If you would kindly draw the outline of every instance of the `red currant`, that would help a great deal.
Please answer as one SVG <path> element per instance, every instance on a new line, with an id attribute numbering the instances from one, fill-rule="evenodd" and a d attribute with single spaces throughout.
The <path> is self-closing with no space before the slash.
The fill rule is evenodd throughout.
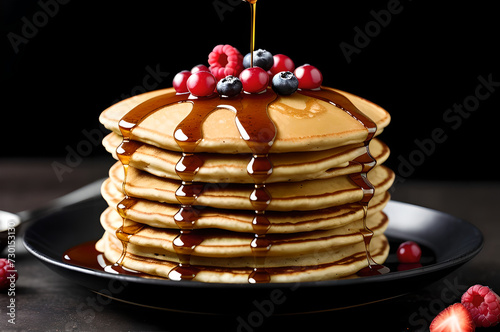
<path id="1" fill-rule="evenodd" d="M 400 263 L 419 263 L 421 256 L 422 252 L 420 246 L 416 243 L 412 241 L 407 241 L 402 243 L 401 243 L 397 251 L 397 256 Z"/>
<path id="2" fill-rule="evenodd" d="M 299 82 L 299 89 L 311 90 L 319 88 L 321 86 L 323 79 L 321 72 L 315 67 L 311 65 L 306 64 L 295 69 L 294 73 L 297 78 Z"/>
<path id="3" fill-rule="evenodd" d="M 243 90 L 249 93 L 258 93 L 264 90 L 268 86 L 269 80 L 269 76 L 267 72 L 263 69 L 259 67 L 251 67 L 253 68 L 248 68 L 242 71 L 239 77 L 241 81 L 243 86 Z"/>
<path id="4" fill-rule="evenodd" d="M 187 88 L 192 95 L 200 97 L 207 96 L 211 95 L 216 87 L 217 82 L 214 76 L 210 72 L 198 71 L 190 76 L 187 80 Z"/>
<path id="5" fill-rule="evenodd" d="M 274 65 L 273 66 L 270 70 L 273 76 L 280 72 L 284 71 L 288 71 L 292 72 L 296 69 L 294 63 L 291 58 L 283 54 L 278 54 L 273 56 L 274 61 Z"/>
<path id="6" fill-rule="evenodd" d="M 207 66 L 203 65 L 204 64 L 200 64 L 195 66 L 191 69 L 191 74 L 193 74 L 200 71 L 210 72 L 210 71 Z"/>
<path id="7" fill-rule="evenodd" d="M 186 84 L 188 79 L 191 75 L 191 72 L 184 70 L 175 75 L 175 76 L 173 80 L 173 86 L 177 93 L 187 93 L 188 89 Z"/>

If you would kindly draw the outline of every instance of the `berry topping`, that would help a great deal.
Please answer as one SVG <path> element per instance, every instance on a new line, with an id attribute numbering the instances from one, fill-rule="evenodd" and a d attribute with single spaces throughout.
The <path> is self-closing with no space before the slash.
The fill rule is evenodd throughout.
<path id="1" fill-rule="evenodd" d="M 253 66 L 255 67 L 259 67 L 267 71 L 271 69 L 273 67 L 274 61 L 273 55 L 269 52 L 265 50 L 261 49 L 260 49 L 253 52 Z M 251 54 L 249 53 L 247 54 L 246 54 L 243 60 L 243 65 L 245 68 L 249 68 L 251 64 L 250 65 L 251 59 Z"/>
<path id="2" fill-rule="evenodd" d="M 273 75 L 275 75 L 280 72 L 284 71 L 288 71 L 293 72 L 295 69 L 295 65 L 293 61 L 287 56 L 282 54 L 278 54 L 273 56 L 274 62 L 273 66 L 270 70 Z"/>
<path id="3" fill-rule="evenodd" d="M 208 72 L 210 71 L 209 68 L 202 64 L 200 64 L 195 66 L 191 69 L 191 73 L 193 74 L 200 71 L 204 71 Z"/>
<path id="4" fill-rule="evenodd" d="M 258 93 L 263 91 L 268 86 L 269 80 L 269 76 L 265 70 L 259 67 L 251 67 L 253 68 L 248 68 L 242 71 L 239 77 L 241 81 L 243 86 L 243 90 L 249 93 Z"/>
<path id="5" fill-rule="evenodd" d="M 207 96 L 211 95 L 216 87 L 216 80 L 214 76 L 209 72 L 200 71 L 191 75 L 187 80 L 187 87 L 189 91 L 192 95 L 200 97 Z"/>
<path id="6" fill-rule="evenodd" d="M 421 249 L 418 244 L 412 241 L 407 241 L 400 244 L 397 251 L 397 256 L 400 263 L 418 263 L 420 260 L 422 252 Z"/>
<path id="7" fill-rule="evenodd" d="M 429 328 L 430 332 L 471 332 L 475 331 L 475 326 L 471 315 L 467 309 L 463 305 L 459 303 L 455 303 L 445 309 L 437 315 L 431 323 Z"/>
<path id="8" fill-rule="evenodd" d="M 477 327 L 488 327 L 497 325 L 500 321 L 500 297 L 487 286 L 477 285 L 471 287 L 462 295 L 461 302 L 471 314 L 473 320 Z"/>
<path id="9" fill-rule="evenodd" d="M 191 71 L 184 70 L 175 75 L 175 76 L 173 80 L 173 86 L 175 89 L 177 93 L 187 93 L 188 89 L 186 84 L 188 79 L 191 75 Z"/>
<path id="10" fill-rule="evenodd" d="M 230 97 L 238 95 L 241 91 L 243 87 L 242 83 L 239 78 L 229 75 L 231 76 L 227 76 L 221 80 L 217 83 L 217 92 L 221 95 L 225 96 Z"/>
<path id="11" fill-rule="evenodd" d="M 209 69 L 216 79 L 218 81 L 229 75 L 238 76 L 244 68 L 243 65 L 243 57 L 238 50 L 230 45 L 217 45 L 209 55 L 208 62 L 210 66 Z"/>
<path id="12" fill-rule="evenodd" d="M 282 71 L 274 76 L 272 80 L 272 89 L 277 93 L 281 95 L 290 95 L 294 93 L 298 88 L 299 83 L 297 79 L 292 72 L 288 71 Z"/>
<path id="13" fill-rule="evenodd" d="M 7 259 L 0 259 L 0 291 L 2 291 L 10 288 L 11 285 L 17 280 L 18 276 L 17 272 L 15 272 L 15 268 L 13 264 Z"/>
<path id="14" fill-rule="evenodd" d="M 323 77 L 320 71 L 316 67 L 306 64 L 295 69 L 294 73 L 297 78 L 299 82 L 299 88 L 302 89 L 309 90 L 316 89 L 320 87 L 323 80 Z"/>

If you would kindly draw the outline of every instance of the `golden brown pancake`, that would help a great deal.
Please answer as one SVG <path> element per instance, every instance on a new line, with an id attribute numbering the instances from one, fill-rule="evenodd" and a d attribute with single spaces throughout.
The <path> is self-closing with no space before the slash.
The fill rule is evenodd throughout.
<path id="1" fill-rule="evenodd" d="M 311 265 L 299 266 L 292 262 L 295 265 L 265 268 L 270 277 L 270 282 L 286 283 L 338 279 L 351 275 L 368 265 L 366 258 L 364 242 L 340 247 L 319 248 L 318 252 L 312 255 L 307 255 L 306 259 Z M 136 255 L 128 251 L 123 265 L 134 270 L 165 278 L 173 277 L 169 274 L 178 264 L 171 261 L 148 257 L 151 253 L 146 254 L 147 250 L 137 249 L 142 255 Z M 248 277 L 253 268 L 217 267 L 196 265 L 199 270 L 193 281 L 220 283 L 248 283 Z M 110 261 L 117 261 L 120 257 L 122 250 L 121 246 L 112 240 L 112 236 L 105 235 L 97 244 L 97 250 L 105 253 L 105 257 Z M 385 235 L 373 237 L 371 245 L 371 251 L 373 259 L 378 262 L 384 262 L 388 255 L 389 246 Z M 153 253 L 152 256 L 161 256 Z M 320 263 L 324 261 L 329 263 Z"/>
<path id="2" fill-rule="evenodd" d="M 363 217 L 363 209 L 358 203 L 350 203 L 344 205 L 311 211 L 304 211 L 282 212 L 268 211 L 267 216 L 271 223 L 268 233 L 287 233 L 302 232 L 323 229 L 329 229 L 341 226 Z M 199 216 L 195 225 L 195 229 L 212 228 L 218 228 L 237 232 L 254 233 L 252 222 L 255 212 L 246 210 L 224 210 L 207 207 L 202 207 L 199 211 Z M 179 211 L 179 205 L 163 203 L 142 199 L 135 199 L 136 203 L 128 209 L 127 214 L 128 219 L 157 228 L 179 228 L 173 217 Z M 108 203 L 111 208 L 115 209 L 120 201 L 124 199 L 123 193 L 108 179 L 103 184 L 101 191 L 102 195 Z M 388 203 L 390 196 L 386 191 L 374 197 L 369 203 L 368 216 L 381 211 Z"/>
<path id="3" fill-rule="evenodd" d="M 273 211 L 313 210 L 357 202 L 363 198 L 363 191 L 350 180 L 348 176 L 339 176 L 334 178 L 292 182 L 271 183 L 266 186 L 272 197 L 268 210 Z M 134 168 L 129 167 L 126 185 L 128 195 L 134 197 L 173 204 L 179 204 L 175 194 L 181 183 L 175 180 L 160 178 Z M 196 201 L 198 205 L 224 209 L 235 209 L 254 210 L 248 198 L 253 190 L 253 184 L 238 184 L 228 183 L 212 184 L 208 183 L 204 185 Z M 375 187 L 375 191 L 382 192 L 387 191 L 392 184 L 395 176 L 393 172 L 384 166 L 378 166 L 368 173 L 369 180 Z M 117 188 L 122 188 L 123 179 L 123 171 L 120 163 L 116 163 L 110 170 L 110 178 Z"/>
<path id="4" fill-rule="evenodd" d="M 269 152 L 275 153 L 323 150 L 363 142 L 367 136 L 366 128 L 358 121 L 341 109 L 321 100 L 297 94 L 289 96 L 280 96 L 268 106 L 268 115 L 275 125 L 277 130 L 277 136 Z M 235 153 L 250 153 L 251 151 L 247 144 L 241 137 L 236 125 L 234 111 L 228 108 L 220 107 L 214 111 L 204 120 L 202 128 L 203 134 L 203 139 L 196 148 L 196 152 Z M 159 109 L 142 121 L 138 127 L 134 128 L 134 136 L 136 140 L 153 145 L 171 151 L 181 151 L 173 136 L 174 131 L 179 123 L 188 115 L 192 108 L 191 103 L 177 103 Z M 118 124 L 121 118 L 134 107 L 153 97 L 174 92 L 172 88 L 145 93 L 119 102 L 104 111 L 100 117 L 100 121 L 107 128 L 121 136 Z M 345 95 L 358 108 L 377 124 L 378 134 L 390 123 L 390 115 L 381 107 L 364 99 L 349 93 L 338 90 L 330 89 Z M 220 105 L 225 105 L 223 99 Z"/>
<path id="5" fill-rule="evenodd" d="M 328 178 L 346 174 L 351 174 L 360 171 L 361 167 L 359 164 L 350 164 L 351 161 L 365 153 L 366 150 L 362 143 L 350 145 L 322 151 L 271 154 L 270 159 L 273 165 L 273 171 L 266 183 L 297 181 L 312 179 Z M 194 177 L 195 182 L 220 183 L 253 183 L 253 179 L 248 173 L 246 168 L 251 158 L 251 154 L 225 154 L 203 153 L 198 155 L 204 159 L 203 166 Z M 130 160 L 130 165 L 136 168 L 160 177 L 179 180 L 175 167 L 181 157 L 180 153 L 161 149 L 145 143 L 135 151 Z M 370 145 L 370 152 L 379 165 L 386 161 L 389 155 L 389 148 L 378 139 L 373 139 Z M 122 137 L 111 132 L 103 141 L 103 146 L 117 159 L 116 150 L 122 141 Z"/>
<path id="6" fill-rule="evenodd" d="M 125 267 L 162 278 L 189 279 L 205 282 L 248 283 L 253 274 L 261 273 L 260 281 L 291 282 L 334 279 L 347 277 L 369 265 L 368 251 L 376 262 L 383 264 L 390 250 L 384 232 L 390 221 L 382 211 L 390 197 L 387 192 L 394 180 L 395 174 L 382 164 L 389 157 L 389 148 L 377 137 L 390 122 L 390 115 L 381 107 L 355 95 L 322 86 L 320 96 L 317 91 L 296 93 L 289 96 L 279 96 L 268 90 L 259 96 L 243 94 L 232 100 L 218 96 L 194 100 L 167 89 L 150 92 L 124 100 L 106 109 L 100 116 L 100 121 L 113 132 L 102 141 L 105 148 L 118 162 L 110 168 L 108 180 L 104 182 L 101 191 L 109 206 L 100 217 L 105 233 L 96 246 L 110 262 L 118 262 Z M 269 127 L 244 128 L 239 117 L 246 110 L 266 113 L 255 114 L 245 113 L 247 126 L 257 125 L 260 115 L 276 129 L 276 136 L 271 139 Z M 265 105 L 254 109 L 259 100 L 265 100 Z M 326 95 L 335 97 L 336 102 L 323 99 Z M 185 119 L 196 119 L 195 125 Z M 127 165 L 126 177 L 122 163 Z"/>

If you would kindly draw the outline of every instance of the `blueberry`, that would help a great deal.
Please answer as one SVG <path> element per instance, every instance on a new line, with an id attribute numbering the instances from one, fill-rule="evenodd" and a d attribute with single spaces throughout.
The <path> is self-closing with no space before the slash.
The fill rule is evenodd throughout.
<path id="1" fill-rule="evenodd" d="M 230 97 L 238 95 L 241 91 L 243 87 L 242 83 L 239 78 L 229 75 L 222 79 L 218 82 L 216 87 L 217 91 L 220 95 L 222 95 Z"/>
<path id="2" fill-rule="evenodd" d="M 273 76 L 272 83 L 272 89 L 277 93 L 281 95 L 290 95 L 294 93 L 298 88 L 299 83 L 298 80 L 292 72 L 287 71 L 283 71 Z"/>
<path id="3" fill-rule="evenodd" d="M 266 71 L 270 70 L 273 66 L 274 64 L 274 60 L 273 55 L 269 52 L 265 50 L 261 49 L 260 49 L 253 52 L 254 56 L 253 57 L 253 65 L 259 67 L 260 67 Z M 246 69 L 250 67 L 250 53 L 249 53 L 244 57 L 243 61 L 243 65 Z"/>

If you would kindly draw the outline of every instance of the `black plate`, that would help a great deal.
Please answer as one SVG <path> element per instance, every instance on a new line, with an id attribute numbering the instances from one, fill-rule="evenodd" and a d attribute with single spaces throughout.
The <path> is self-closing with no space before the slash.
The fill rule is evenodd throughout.
<path id="1" fill-rule="evenodd" d="M 217 314 L 249 310 L 271 311 L 275 314 L 306 313 L 340 309 L 385 300 L 411 292 L 440 279 L 475 256 L 482 249 L 483 237 L 479 230 L 468 222 L 444 213 L 404 203 L 391 201 L 385 210 L 391 221 L 386 232 L 391 244 L 391 253 L 387 262 L 393 272 L 383 275 L 352 279 L 297 283 L 263 284 L 213 284 L 194 282 L 178 282 L 112 274 L 71 265 L 62 261 L 63 254 L 67 249 L 84 242 L 97 239 L 103 234 L 98 218 L 107 205 L 102 199 L 95 199 L 68 208 L 40 219 L 27 229 L 24 240 L 27 250 L 56 272 L 100 294 L 130 303 L 175 311 Z M 423 248 L 423 267 L 405 271 L 398 271 L 394 251 L 398 244 L 407 240 L 417 241 Z"/>

